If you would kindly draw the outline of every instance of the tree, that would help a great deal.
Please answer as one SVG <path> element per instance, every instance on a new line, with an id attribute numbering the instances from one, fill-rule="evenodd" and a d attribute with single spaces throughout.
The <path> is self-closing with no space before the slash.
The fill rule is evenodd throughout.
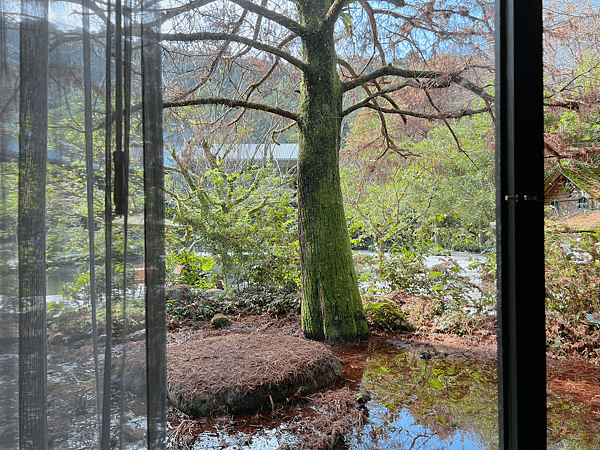
<path id="1" fill-rule="evenodd" d="M 598 56 L 600 45 L 597 38 L 600 28 L 600 15 L 595 1 L 575 2 L 568 0 L 549 0 L 545 2 L 544 15 L 544 60 L 545 82 L 544 102 L 545 108 L 545 157 L 550 161 L 572 158 L 590 161 L 599 154 L 598 143 L 600 139 L 598 113 L 600 77 L 600 60 Z M 549 163 L 547 169 L 556 169 L 556 164 Z"/>
<path id="2" fill-rule="evenodd" d="M 174 243 L 180 256 L 173 258 L 178 261 L 184 258 L 194 258 L 196 246 L 209 253 L 220 268 L 219 280 L 226 286 L 232 281 L 239 284 L 242 280 L 262 284 L 261 267 L 271 263 L 278 266 L 278 276 L 270 279 L 284 285 L 294 284 L 289 259 L 284 257 L 297 241 L 297 233 L 293 226 L 292 190 L 286 186 L 290 179 L 277 173 L 271 164 L 264 165 L 252 158 L 240 161 L 230 147 L 219 151 L 205 147 L 205 158 L 198 160 L 186 159 L 170 148 L 175 167 L 169 169 L 173 174 L 168 181 L 168 194 L 173 203 L 171 211 L 176 221 L 183 225 L 172 233 Z"/>
<path id="3" fill-rule="evenodd" d="M 365 337 L 368 331 L 353 263 L 344 210 L 338 165 L 343 119 L 364 107 L 377 111 L 381 118 L 381 133 L 385 142 L 384 151 L 402 152 L 387 131 L 389 116 L 406 122 L 411 117 L 441 120 L 489 111 L 493 97 L 467 76 L 478 76 L 465 58 L 436 58 L 445 54 L 465 55 L 465 51 L 490 52 L 484 36 L 491 31 L 493 11 L 489 4 L 432 1 L 412 6 L 397 0 L 382 2 L 336 0 L 316 1 L 304 0 L 256 3 L 246 0 L 188 2 L 164 12 L 163 19 L 173 25 L 173 29 L 163 35 L 169 68 L 178 75 L 167 94 L 166 108 L 213 105 L 212 121 L 239 124 L 245 112 L 236 115 L 234 109 L 261 111 L 279 116 L 282 122 L 280 129 L 273 132 L 274 139 L 280 131 L 297 125 L 300 147 L 298 162 L 298 216 L 303 287 L 302 320 L 304 333 L 308 338 L 333 342 L 354 341 Z M 448 100 L 459 94 L 463 97 L 483 98 L 484 106 L 474 109 Z M 413 103 L 399 104 L 391 95 L 400 91 L 414 92 Z M 290 90 L 273 95 L 281 77 L 287 77 Z"/>

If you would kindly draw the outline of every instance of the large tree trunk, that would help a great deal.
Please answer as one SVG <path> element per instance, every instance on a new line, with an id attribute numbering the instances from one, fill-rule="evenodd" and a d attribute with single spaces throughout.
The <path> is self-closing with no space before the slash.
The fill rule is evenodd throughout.
<path id="1" fill-rule="evenodd" d="M 332 342 L 352 342 L 365 338 L 369 332 L 358 288 L 358 282 L 353 262 L 343 203 L 339 172 L 339 152 L 341 125 L 342 98 L 341 83 L 336 70 L 336 54 L 334 49 L 333 28 L 325 29 L 318 23 L 307 18 L 305 22 L 311 30 L 304 38 L 304 59 L 308 66 L 303 79 L 300 119 L 300 151 L 298 163 L 298 192 L 300 243 L 303 281 L 302 324 L 304 333 L 307 338 Z M 310 6 L 312 17 L 318 17 L 320 12 L 313 1 Z M 325 9 L 328 2 L 322 2 Z"/>

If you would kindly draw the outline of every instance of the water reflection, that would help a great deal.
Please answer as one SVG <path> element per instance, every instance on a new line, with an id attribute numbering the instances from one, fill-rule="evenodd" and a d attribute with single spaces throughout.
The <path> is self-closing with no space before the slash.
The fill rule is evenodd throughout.
<path id="1" fill-rule="evenodd" d="M 401 449 L 424 448 L 431 449 L 478 449 L 485 450 L 498 448 L 497 399 L 497 374 L 495 361 L 474 361 L 463 355 L 450 355 L 429 357 L 430 353 L 421 353 L 409 350 L 393 350 L 385 345 L 373 350 L 366 363 L 362 381 L 365 388 L 373 393 L 373 400 L 368 403 L 371 422 L 352 439 L 349 446 L 353 449 L 376 449 L 380 448 Z"/>

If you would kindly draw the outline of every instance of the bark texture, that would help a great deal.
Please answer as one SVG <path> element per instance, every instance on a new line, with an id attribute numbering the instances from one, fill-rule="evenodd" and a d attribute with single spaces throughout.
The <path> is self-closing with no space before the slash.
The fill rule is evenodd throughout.
<path id="1" fill-rule="evenodd" d="M 365 338 L 369 332 L 359 291 L 357 278 L 353 262 L 343 203 L 339 172 L 339 154 L 342 108 L 342 85 L 337 73 L 337 58 L 334 47 L 333 30 L 334 21 L 322 21 L 331 2 L 299 2 L 299 11 L 306 30 L 303 34 L 303 57 L 307 67 L 303 74 L 302 97 L 299 121 L 300 129 L 300 151 L 298 163 L 298 192 L 301 259 L 303 278 L 302 322 L 304 334 L 307 338 L 332 342 L 352 342 Z"/>

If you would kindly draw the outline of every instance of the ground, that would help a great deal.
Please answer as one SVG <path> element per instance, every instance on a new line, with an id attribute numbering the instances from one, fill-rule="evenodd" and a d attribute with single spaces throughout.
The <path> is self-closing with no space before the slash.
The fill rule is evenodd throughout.
<path id="1" fill-rule="evenodd" d="M 263 412 L 233 420 L 214 419 L 192 420 L 183 416 L 173 408 L 169 409 L 170 439 L 174 448 L 185 448 L 193 444 L 195 435 L 211 429 L 229 427 L 233 431 L 248 432 L 256 427 L 289 420 L 291 414 L 297 414 L 297 408 L 292 412 L 292 405 L 303 404 L 307 406 L 303 411 L 301 420 L 295 422 L 296 431 L 303 436 L 303 449 L 317 449 L 344 448 L 342 436 L 362 426 L 368 418 L 357 399 L 361 389 L 359 385 L 363 370 L 369 345 L 390 341 L 399 342 L 417 351 L 435 355 L 462 354 L 470 358 L 496 359 L 496 321 L 494 316 L 481 317 L 476 320 L 464 321 L 461 335 L 436 332 L 438 328 L 435 321 L 425 312 L 432 306 L 427 298 L 406 297 L 391 299 L 402 304 L 405 311 L 414 315 L 415 330 L 408 332 L 393 332 L 372 328 L 368 342 L 342 345 L 330 349 L 338 357 L 347 382 L 343 386 L 306 397 L 299 395 L 291 398 L 287 403 L 273 404 Z M 591 359 L 575 344 L 567 342 L 561 352 L 557 352 L 557 346 L 549 346 L 547 373 L 548 405 L 559 404 L 562 409 L 574 406 L 563 414 L 567 422 L 572 411 L 584 411 L 589 419 L 584 426 L 597 427 L 600 423 L 600 371 L 597 358 Z M 258 332 L 268 334 L 281 334 L 302 337 L 300 315 L 267 313 L 260 315 L 248 315 L 244 314 L 229 316 L 230 326 L 214 330 L 209 321 L 170 320 L 169 340 L 175 342 L 199 333 L 209 336 L 236 333 Z M 564 337 L 569 327 L 564 325 L 548 329 L 548 339 L 552 340 L 559 334 Z"/>

